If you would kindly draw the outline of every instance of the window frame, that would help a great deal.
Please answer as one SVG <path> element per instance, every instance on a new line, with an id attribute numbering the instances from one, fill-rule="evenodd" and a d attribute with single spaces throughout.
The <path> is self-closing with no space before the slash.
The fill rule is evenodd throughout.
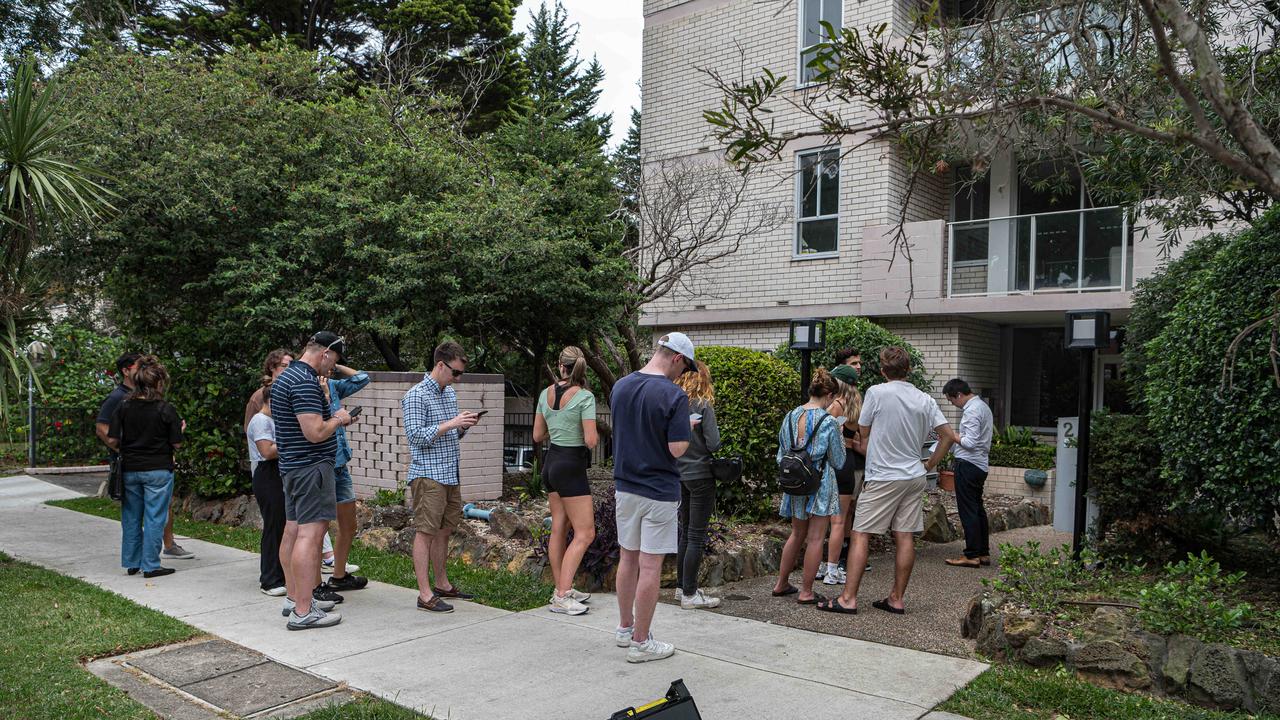
<path id="1" fill-rule="evenodd" d="M 805 5 L 804 0 L 797 0 L 797 14 L 798 18 L 797 31 L 797 62 L 796 89 L 803 89 L 821 85 L 819 81 L 805 79 L 805 52 L 815 47 L 823 41 L 813 45 L 804 45 L 805 37 Z M 835 28 L 837 32 L 844 28 L 845 20 L 845 5 L 844 0 L 839 0 L 840 12 L 840 20 L 839 27 Z"/>
<path id="2" fill-rule="evenodd" d="M 803 216 L 804 186 L 804 176 L 803 163 L 805 158 L 816 155 L 833 154 L 837 172 L 837 182 L 842 174 L 841 162 L 842 158 L 840 145 L 831 145 L 797 151 L 795 155 L 796 178 L 793 193 L 795 220 L 792 241 L 792 261 L 799 261 L 838 258 L 840 253 L 840 188 L 836 194 L 836 212 L 832 214 L 820 214 L 809 217 Z M 830 251 L 801 253 L 801 229 L 803 224 L 812 222 L 835 220 L 835 249 Z M 814 189 L 818 196 L 817 203 L 821 211 L 821 185 Z M 821 184 L 821 172 L 817 181 Z"/>

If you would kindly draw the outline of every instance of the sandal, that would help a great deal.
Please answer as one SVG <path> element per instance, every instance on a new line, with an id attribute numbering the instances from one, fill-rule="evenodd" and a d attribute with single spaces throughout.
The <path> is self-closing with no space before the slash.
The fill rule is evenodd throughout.
<path id="1" fill-rule="evenodd" d="M 776 590 L 771 593 L 773 597 L 780 597 L 795 594 L 799 592 L 798 588 L 792 585 L 788 585 L 784 590 L 780 591 L 776 591 Z"/>
<path id="2" fill-rule="evenodd" d="M 799 599 L 795 602 L 800 605 L 816 605 L 826 600 L 826 598 L 819 594 L 815 593 L 813 597 L 809 599 Z"/>
<path id="3" fill-rule="evenodd" d="M 830 600 L 825 600 L 817 605 L 817 609 L 820 611 L 842 614 L 856 615 L 858 611 L 857 607 L 849 608 L 842 605 L 838 597 Z"/>
<path id="4" fill-rule="evenodd" d="M 876 608 L 897 615 L 905 615 L 905 609 L 896 608 L 890 605 L 887 597 L 885 599 L 873 602 L 872 605 Z"/>
<path id="5" fill-rule="evenodd" d="M 979 558 L 973 558 L 959 557 L 961 558 L 946 559 L 944 561 L 946 565 L 956 567 L 977 568 L 981 567 L 981 562 Z"/>

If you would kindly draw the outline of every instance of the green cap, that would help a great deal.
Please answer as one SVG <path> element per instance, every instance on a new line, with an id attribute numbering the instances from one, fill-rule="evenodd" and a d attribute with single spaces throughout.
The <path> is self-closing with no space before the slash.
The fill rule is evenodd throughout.
<path id="1" fill-rule="evenodd" d="M 857 385 L 858 373 L 852 366 L 842 364 L 835 367 L 831 372 L 832 376 L 845 383 L 851 385 Z"/>

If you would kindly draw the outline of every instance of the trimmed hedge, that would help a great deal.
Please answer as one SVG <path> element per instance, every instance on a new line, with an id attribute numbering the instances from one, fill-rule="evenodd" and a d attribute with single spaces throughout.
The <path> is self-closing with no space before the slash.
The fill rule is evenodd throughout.
<path id="1" fill-rule="evenodd" d="M 1047 445 L 1038 445 L 1034 447 L 1028 447 L 1009 445 L 993 445 L 990 452 L 989 463 L 993 466 L 1036 469 L 1046 471 L 1054 469 L 1056 465 L 1056 447 Z"/>
<path id="2" fill-rule="evenodd" d="M 899 336 L 863 317 L 847 316 L 826 321 L 826 345 L 823 351 L 814 353 L 811 358 L 813 367 L 833 367 L 835 354 L 839 349 L 847 347 L 857 348 L 861 353 L 863 369 L 859 377 L 859 388 L 864 394 L 870 386 L 884 382 L 880 372 L 878 357 L 880 350 L 886 346 L 897 345 L 906 349 L 912 361 L 912 370 L 907 380 L 923 391 L 932 392 L 932 381 L 927 372 L 922 354 Z M 775 354 L 798 371 L 800 364 L 800 353 L 789 350 L 784 343 Z"/>
<path id="3" fill-rule="evenodd" d="M 1090 443 L 1089 483 L 1100 511 L 1100 529 L 1105 532 L 1106 526 L 1119 519 L 1132 518 L 1141 514 L 1161 515 L 1165 507 L 1163 500 L 1171 495 L 1172 489 L 1161 473 L 1162 454 L 1145 416 L 1101 413 L 1092 417 Z"/>
<path id="4" fill-rule="evenodd" d="M 800 381 L 799 374 L 784 362 L 766 353 L 737 347 L 710 346 L 697 348 L 696 357 L 708 365 L 716 392 L 715 415 L 723 442 L 721 454 L 740 454 L 743 459 L 743 483 L 734 485 L 721 484 L 717 489 L 718 513 L 724 516 L 754 519 L 771 516 L 774 512 L 772 500 L 776 491 L 776 458 L 778 429 L 785 414 L 796 406 Z"/>
<path id="5" fill-rule="evenodd" d="M 1234 236 L 1207 259 L 1195 254 L 1199 269 L 1187 274 L 1162 330 L 1143 348 L 1148 364 L 1143 373 L 1143 399 L 1152 433 L 1162 445 L 1164 477 L 1170 481 L 1169 508 L 1176 510 L 1214 511 L 1244 524 L 1259 523 L 1277 531 L 1271 520 L 1280 508 L 1280 395 L 1268 353 L 1271 337 L 1269 324 L 1241 342 L 1234 367 L 1234 383 L 1224 383 L 1224 360 L 1230 344 L 1246 326 L 1277 311 L 1276 293 L 1280 290 L 1280 208 L 1274 208 L 1252 227 Z M 1142 301 L 1134 310 L 1149 316 L 1163 311 Z"/>

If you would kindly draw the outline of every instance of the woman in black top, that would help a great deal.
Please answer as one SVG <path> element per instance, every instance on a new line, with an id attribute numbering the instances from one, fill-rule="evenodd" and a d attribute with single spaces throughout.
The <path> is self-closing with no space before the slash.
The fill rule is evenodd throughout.
<path id="1" fill-rule="evenodd" d="M 174 570 L 160 566 L 160 552 L 174 484 L 174 451 L 182 442 L 185 425 L 171 404 L 164 400 L 164 393 L 169 381 L 168 373 L 154 355 L 141 357 L 133 382 L 136 389 L 118 406 L 111 419 L 107 443 L 121 455 L 124 486 L 121 515 L 122 539 L 122 564 L 131 576 L 142 570 L 146 579 L 171 574 Z"/>

